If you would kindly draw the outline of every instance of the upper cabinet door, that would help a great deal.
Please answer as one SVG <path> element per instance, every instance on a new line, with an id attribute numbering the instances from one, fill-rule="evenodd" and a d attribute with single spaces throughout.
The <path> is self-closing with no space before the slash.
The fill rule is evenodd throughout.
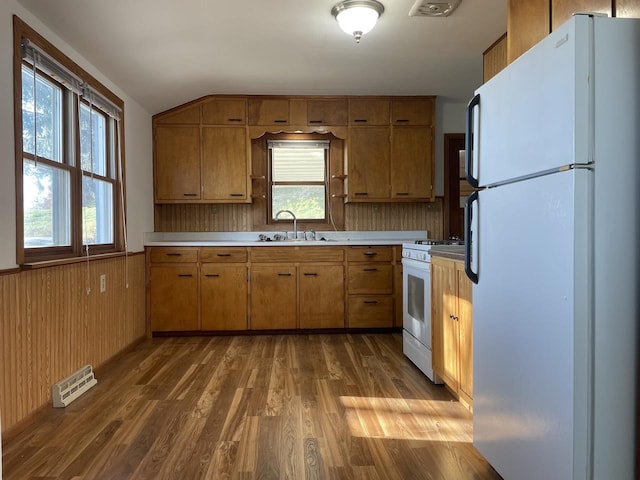
<path id="1" fill-rule="evenodd" d="M 551 23 L 552 31 L 560 26 L 570 19 L 573 14 L 577 12 L 589 12 L 600 13 L 612 16 L 612 0 L 552 0 L 551 13 Z"/>
<path id="2" fill-rule="evenodd" d="M 199 126 L 158 126 L 155 130 L 155 160 L 154 164 L 155 198 L 157 202 L 178 200 L 191 201 L 200 199 L 200 133 Z"/>
<path id="3" fill-rule="evenodd" d="M 288 99 L 249 98 L 248 102 L 249 120 L 249 125 L 288 125 L 290 120 L 289 101 Z"/>
<path id="4" fill-rule="evenodd" d="M 242 98 L 216 98 L 207 102 L 202 105 L 202 123 L 213 125 L 246 125 L 246 99 Z"/>
<path id="5" fill-rule="evenodd" d="M 158 125 L 173 124 L 181 124 L 198 125 L 200 122 L 200 105 L 190 107 L 180 107 L 177 109 L 155 116 L 153 120 L 154 124 Z"/>
<path id="6" fill-rule="evenodd" d="M 550 5 L 549 0 L 508 0 L 507 9 L 507 53 L 509 64 L 517 58 L 550 33 Z"/>
<path id="7" fill-rule="evenodd" d="M 307 121 L 308 125 L 325 125 L 338 126 L 347 125 L 348 115 L 348 103 L 346 98 L 344 99 L 317 99 L 307 101 Z"/>
<path id="8" fill-rule="evenodd" d="M 433 199 L 433 178 L 432 131 L 431 127 L 421 127 L 412 126 L 393 128 L 391 142 L 391 197 L 398 200 Z"/>
<path id="9" fill-rule="evenodd" d="M 246 129 L 234 127 L 203 127 L 203 151 L 202 160 L 203 194 L 204 200 L 214 200 L 222 202 L 240 202 L 248 200 L 248 169 L 246 135 Z"/>
<path id="10" fill-rule="evenodd" d="M 426 97 L 420 98 L 409 98 L 393 99 L 391 102 L 391 124 L 400 126 L 409 125 L 419 125 L 430 126 L 434 124 L 434 98 Z"/>
<path id="11" fill-rule="evenodd" d="M 349 124 L 353 126 L 384 126 L 389 125 L 390 117 L 390 103 L 388 99 L 349 99 Z"/>

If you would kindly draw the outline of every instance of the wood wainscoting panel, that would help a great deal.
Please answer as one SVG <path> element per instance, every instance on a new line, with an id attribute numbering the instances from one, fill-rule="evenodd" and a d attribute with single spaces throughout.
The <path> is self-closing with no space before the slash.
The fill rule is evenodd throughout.
<path id="1" fill-rule="evenodd" d="M 442 198 L 437 197 L 434 202 L 428 203 L 351 203 L 345 205 L 345 230 L 367 231 L 380 230 L 427 230 L 429 238 L 443 238 L 443 205 Z"/>
<path id="2" fill-rule="evenodd" d="M 51 385 L 87 364 L 98 367 L 145 335 L 145 257 L 141 253 L 128 256 L 24 271 L 0 276 L 0 405 L 3 432 L 9 432 L 41 407 L 51 402 Z M 100 277 L 103 273 L 106 277 L 106 292 L 100 293 Z"/>
<path id="3" fill-rule="evenodd" d="M 253 231 L 253 206 L 248 204 L 158 204 L 155 207 L 155 232 L 210 232 L 233 231 Z"/>

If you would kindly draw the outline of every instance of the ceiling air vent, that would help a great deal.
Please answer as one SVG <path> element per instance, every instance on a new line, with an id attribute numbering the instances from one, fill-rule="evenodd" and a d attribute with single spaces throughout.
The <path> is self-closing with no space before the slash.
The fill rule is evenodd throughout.
<path id="1" fill-rule="evenodd" d="M 417 0 L 409 11 L 409 16 L 436 17 L 444 17 L 448 16 L 458 7 L 460 0 L 439 1 Z"/>

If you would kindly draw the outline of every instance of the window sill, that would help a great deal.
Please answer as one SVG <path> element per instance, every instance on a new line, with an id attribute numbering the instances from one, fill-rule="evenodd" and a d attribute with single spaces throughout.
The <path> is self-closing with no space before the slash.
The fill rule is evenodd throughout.
<path id="1" fill-rule="evenodd" d="M 109 253 L 92 255 L 87 258 L 86 256 L 80 257 L 67 258 L 37 262 L 24 263 L 20 265 L 20 269 L 26 270 L 29 269 L 35 269 L 79 263 L 90 261 L 89 262 L 114 258 L 144 254 L 144 252 L 113 252 Z"/>

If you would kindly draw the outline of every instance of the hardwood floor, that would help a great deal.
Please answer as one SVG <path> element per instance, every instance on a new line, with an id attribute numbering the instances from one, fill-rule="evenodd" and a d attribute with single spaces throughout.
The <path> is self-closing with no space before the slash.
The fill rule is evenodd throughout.
<path id="1" fill-rule="evenodd" d="M 417 479 L 501 479 L 472 446 L 471 414 L 441 386 L 433 386 L 402 354 L 402 340 L 399 334 L 283 335 L 163 338 L 150 339 L 100 373 L 97 386 L 65 409 L 49 409 L 35 424 L 3 446 L 3 479 L 228 479 Z"/>

